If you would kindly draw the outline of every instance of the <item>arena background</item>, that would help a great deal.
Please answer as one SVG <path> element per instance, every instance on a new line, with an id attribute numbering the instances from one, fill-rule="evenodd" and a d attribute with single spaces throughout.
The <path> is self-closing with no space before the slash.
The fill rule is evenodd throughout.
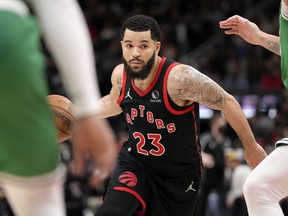
<path id="1" fill-rule="evenodd" d="M 128 17 L 135 14 L 144 14 L 154 17 L 159 23 L 162 30 L 162 49 L 161 54 L 175 59 L 180 62 L 192 65 L 203 73 L 209 76 L 229 92 L 235 96 L 241 105 L 250 123 L 258 142 L 269 152 L 273 149 L 274 143 L 278 138 L 284 135 L 288 137 L 288 95 L 281 82 L 280 69 L 280 57 L 260 47 L 250 45 L 237 36 L 226 36 L 219 26 L 219 21 L 223 20 L 232 15 L 237 14 L 249 19 L 257 24 L 263 31 L 277 35 L 279 31 L 279 7 L 280 1 L 270 0 L 243 0 L 239 1 L 231 0 L 136 0 L 79 0 L 89 28 L 93 42 L 100 88 L 102 95 L 109 93 L 111 87 L 110 78 L 113 68 L 121 62 L 121 52 L 119 31 L 123 21 Z M 87 181 L 90 168 L 88 164 L 86 176 L 74 176 L 69 174 L 65 186 L 68 216 L 89 216 L 94 214 L 101 203 L 101 198 L 104 189 L 96 190 L 90 187 Z M 239 160 L 239 164 L 243 163 L 238 140 L 229 126 L 224 132 L 226 137 L 232 140 L 234 150 L 225 155 L 226 162 L 225 164 L 224 193 L 215 190 L 211 191 L 207 201 L 206 214 L 200 216 L 244 216 L 248 214 L 241 204 L 236 214 L 232 206 L 227 206 L 225 201 L 231 187 L 231 176 L 235 167 L 231 168 L 231 159 Z M 48 65 L 46 72 L 50 87 L 50 93 L 66 95 L 63 85 L 53 61 L 43 43 L 43 48 L 46 52 Z M 122 115 L 108 119 L 117 135 L 119 147 L 127 137 L 126 128 Z M 201 105 L 200 113 L 201 119 L 201 133 L 209 132 L 210 127 L 210 120 L 216 112 Z M 69 141 L 61 144 L 63 162 L 68 166 L 72 158 Z M 4 196 L 0 203 L 0 216 L 12 216 Z"/>

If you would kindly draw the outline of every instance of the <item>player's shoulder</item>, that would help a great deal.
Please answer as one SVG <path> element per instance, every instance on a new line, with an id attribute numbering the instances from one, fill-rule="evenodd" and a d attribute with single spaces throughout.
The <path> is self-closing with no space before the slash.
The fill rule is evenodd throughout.
<path id="1" fill-rule="evenodd" d="M 113 69 L 112 76 L 116 76 L 117 77 L 121 76 L 122 78 L 124 69 L 124 64 L 122 63 L 123 64 L 119 64 Z"/>
<path id="2" fill-rule="evenodd" d="M 113 85 L 115 84 L 116 86 L 118 82 L 118 85 L 120 81 L 122 83 L 123 78 L 124 64 L 120 64 L 116 66 L 113 70 L 111 77 L 111 81 Z"/>
<path id="3" fill-rule="evenodd" d="M 200 72 L 198 70 L 191 66 L 186 64 L 180 63 L 176 65 L 171 69 L 171 70 L 170 74 L 175 75 L 180 74 L 178 73 L 184 74 L 182 73 L 187 73 L 191 75 L 192 74 L 196 72 Z"/>

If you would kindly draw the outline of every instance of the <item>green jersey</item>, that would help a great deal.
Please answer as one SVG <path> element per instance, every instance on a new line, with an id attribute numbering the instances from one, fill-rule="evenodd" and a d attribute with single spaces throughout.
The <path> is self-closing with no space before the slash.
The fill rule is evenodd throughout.
<path id="1" fill-rule="evenodd" d="M 59 163 L 59 156 L 58 145 L 56 141 L 56 133 L 51 114 L 46 102 L 46 98 L 48 90 L 44 74 L 44 59 L 40 51 L 40 36 L 38 27 L 33 17 L 28 14 L 19 13 L 4 8 L 0 8 L 0 27 L 1 31 L 0 38 L 0 133 L 0 172 L 20 176 L 34 176 L 43 174 L 55 170 Z"/>
<path id="2" fill-rule="evenodd" d="M 281 74 L 283 83 L 285 86 L 287 90 L 288 88 L 288 17 L 284 17 L 286 16 L 282 13 L 280 16 L 280 40 L 281 58 Z"/>

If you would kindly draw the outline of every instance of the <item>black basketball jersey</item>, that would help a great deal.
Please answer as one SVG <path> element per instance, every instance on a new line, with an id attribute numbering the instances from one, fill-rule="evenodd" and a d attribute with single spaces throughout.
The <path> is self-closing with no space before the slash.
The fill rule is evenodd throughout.
<path id="1" fill-rule="evenodd" d="M 200 158 L 199 130 L 199 104 L 197 103 L 184 107 L 180 107 L 173 102 L 169 96 L 167 90 L 167 81 L 169 73 L 173 67 L 179 63 L 163 56 L 156 75 L 150 86 L 146 90 L 142 91 L 137 88 L 132 79 L 127 78 L 125 71 L 123 73 L 123 81 L 122 88 L 118 103 L 121 107 L 128 126 L 129 136 L 126 147 L 144 167 L 156 173 L 165 175 L 174 174 L 180 174 L 195 168 L 195 161 L 199 162 Z"/>

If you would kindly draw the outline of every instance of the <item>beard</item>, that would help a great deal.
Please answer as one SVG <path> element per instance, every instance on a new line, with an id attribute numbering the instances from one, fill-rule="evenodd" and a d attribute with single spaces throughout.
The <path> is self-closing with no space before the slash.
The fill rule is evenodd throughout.
<path id="1" fill-rule="evenodd" d="M 152 68 L 155 61 L 155 53 L 153 53 L 152 57 L 148 60 L 146 64 L 144 64 L 142 68 L 139 70 L 135 70 L 131 67 L 130 67 L 128 63 L 124 58 L 122 55 L 122 60 L 124 64 L 124 68 L 128 77 L 132 79 L 138 79 L 143 80 L 147 78 L 150 73 Z M 130 62 L 135 60 L 140 61 L 143 63 L 144 63 L 143 61 L 138 59 L 139 58 L 136 58 L 129 61 Z"/>

